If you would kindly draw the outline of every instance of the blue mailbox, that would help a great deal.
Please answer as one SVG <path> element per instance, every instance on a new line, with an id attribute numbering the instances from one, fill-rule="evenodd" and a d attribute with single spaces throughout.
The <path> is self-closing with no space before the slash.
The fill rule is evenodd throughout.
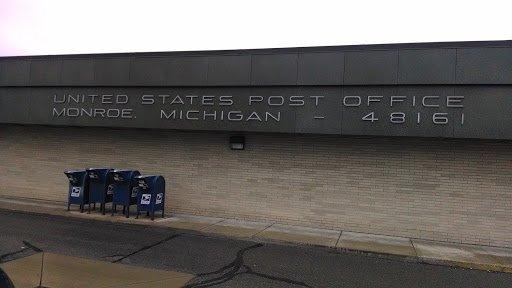
<path id="1" fill-rule="evenodd" d="M 113 201 L 113 193 L 112 189 L 113 187 L 108 185 L 110 173 L 113 169 L 109 168 L 86 168 L 89 180 L 89 202 L 94 204 L 94 208 L 96 207 L 96 203 L 100 203 L 100 210 L 104 216 L 105 214 L 105 204 Z M 90 203 L 89 205 L 89 211 L 90 209 Z"/>
<path id="2" fill-rule="evenodd" d="M 151 219 L 154 220 L 155 211 L 162 211 L 162 218 L 164 217 L 165 197 L 165 181 L 162 176 L 150 175 L 142 175 L 135 177 L 137 184 L 137 219 L 139 216 L 141 211 L 144 211 L 151 215 Z"/>
<path id="3" fill-rule="evenodd" d="M 113 186 L 109 187 L 113 191 L 112 212 L 112 216 L 117 210 L 117 205 L 123 205 L 123 214 L 125 214 L 126 218 L 129 218 L 129 212 L 130 205 L 136 204 L 137 196 L 137 188 L 136 184 L 135 177 L 140 175 L 139 171 L 135 170 L 114 170 L 109 173 L 110 176 L 108 184 Z"/>
<path id="4" fill-rule="evenodd" d="M 89 195 L 88 186 L 89 182 L 87 173 L 83 170 L 77 170 L 73 171 L 65 171 L 64 173 L 67 177 L 69 181 L 68 200 L 68 212 L 70 209 L 70 205 L 72 204 L 80 206 L 80 210 L 83 214 L 85 204 L 89 204 Z"/>

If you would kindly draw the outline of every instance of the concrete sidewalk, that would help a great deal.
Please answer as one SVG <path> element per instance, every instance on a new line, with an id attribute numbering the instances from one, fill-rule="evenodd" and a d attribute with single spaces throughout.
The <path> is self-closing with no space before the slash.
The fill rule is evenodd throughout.
<path id="1" fill-rule="evenodd" d="M 284 242 L 302 245 L 312 245 L 362 253 L 373 253 L 386 257 L 399 257 L 412 261 L 492 271 L 512 273 L 512 249 L 496 247 L 458 244 L 388 236 L 367 234 L 345 231 L 293 226 L 270 223 L 251 222 L 237 220 L 187 215 L 176 215 L 164 218 L 156 218 L 154 222 L 145 217 L 138 219 L 132 217 L 127 219 L 120 214 L 114 216 L 106 215 L 101 215 L 98 211 L 94 211 L 90 214 L 77 212 L 76 208 L 70 212 L 66 211 L 66 204 L 30 199 L 0 197 L 0 208 L 13 210 L 98 220 L 184 229 L 203 233 L 220 235 L 266 242 Z"/>

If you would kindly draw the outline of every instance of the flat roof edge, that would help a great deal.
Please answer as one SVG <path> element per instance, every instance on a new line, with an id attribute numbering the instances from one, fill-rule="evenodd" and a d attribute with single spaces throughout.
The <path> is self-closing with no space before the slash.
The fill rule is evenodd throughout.
<path id="1" fill-rule="evenodd" d="M 85 57 L 98 56 L 102 57 L 123 56 L 192 56 L 227 55 L 262 54 L 285 53 L 318 52 L 333 52 L 342 51 L 365 50 L 379 50 L 402 49 L 431 49 L 442 48 L 446 49 L 453 48 L 503 48 L 512 47 L 512 40 L 495 40 L 491 41 L 468 41 L 446 42 L 427 42 L 405 43 L 381 44 L 363 44 L 351 45 L 329 46 L 317 46 L 299 47 L 277 48 L 242 49 L 220 50 L 202 50 L 180 51 L 139 52 L 105 53 L 69 54 L 35 55 L 13 56 L 0 56 L 1 59 L 10 58 L 24 58 L 28 59 L 44 57 Z"/>

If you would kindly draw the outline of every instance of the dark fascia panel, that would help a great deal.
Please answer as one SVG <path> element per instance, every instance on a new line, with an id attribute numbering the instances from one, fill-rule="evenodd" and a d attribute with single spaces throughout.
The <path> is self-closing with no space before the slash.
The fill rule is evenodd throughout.
<path id="1" fill-rule="evenodd" d="M 90 58 L 88 59 L 63 59 L 62 64 L 61 81 L 61 85 L 68 86 L 87 86 L 94 85 L 94 59 Z"/>
<path id="2" fill-rule="evenodd" d="M 456 49 L 404 49 L 399 51 L 399 84 L 453 84 L 455 80 L 456 58 Z"/>
<path id="3" fill-rule="evenodd" d="M 60 85 L 62 68 L 62 58 L 53 58 L 49 59 L 39 59 L 31 61 L 30 72 L 30 85 L 35 86 L 56 86 Z"/>
<path id="4" fill-rule="evenodd" d="M 297 76 L 298 54 L 261 54 L 257 55 L 252 55 L 251 84 L 255 86 L 290 85 L 297 85 Z"/>
<path id="5" fill-rule="evenodd" d="M 361 51 L 345 52 L 345 60 L 344 83 L 346 85 L 392 85 L 397 84 L 398 68 L 398 50 L 377 50 L 373 51 Z"/>
<path id="6" fill-rule="evenodd" d="M 2 59 L 0 57 L 0 86 L 26 86 L 29 84 L 30 62 L 29 60 L 21 59 L 8 59 L 10 58 Z"/>
<path id="7" fill-rule="evenodd" d="M 214 86 L 249 86 L 251 81 L 251 55 L 226 55 L 224 56 L 215 56 L 209 57 L 208 63 L 207 84 Z"/>
<path id="8" fill-rule="evenodd" d="M 298 85 L 343 85 L 344 61 L 344 52 L 325 52 L 323 53 L 303 53 L 299 54 L 298 67 Z"/>
<path id="9" fill-rule="evenodd" d="M 130 71 L 131 57 L 124 56 L 126 57 L 99 57 L 94 59 L 94 81 L 96 85 L 101 86 L 126 86 L 130 85 Z"/>
<path id="10" fill-rule="evenodd" d="M 168 64 L 169 59 L 166 57 L 134 57 L 130 66 L 130 84 L 138 86 L 162 86 L 166 78 L 166 68 Z"/>
<path id="11" fill-rule="evenodd" d="M 457 84 L 512 84 L 512 47 L 507 48 L 463 48 L 457 49 Z"/>
<path id="12" fill-rule="evenodd" d="M 188 57 L 173 57 L 168 60 L 166 67 L 166 72 L 165 76 L 164 85 L 171 86 L 204 86 L 207 84 L 208 66 L 208 57 L 194 57 L 190 56 Z"/>

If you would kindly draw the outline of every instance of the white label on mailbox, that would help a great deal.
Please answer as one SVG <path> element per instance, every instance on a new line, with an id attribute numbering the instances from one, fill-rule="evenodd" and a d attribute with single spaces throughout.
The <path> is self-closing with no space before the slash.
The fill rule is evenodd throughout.
<path id="1" fill-rule="evenodd" d="M 141 200 L 141 204 L 145 205 L 149 205 L 150 203 L 151 198 L 151 194 L 142 194 Z"/>
<path id="2" fill-rule="evenodd" d="M 81 187 L 72 187 L 71 196 L 72 197 L 80 197 L 81 189 Z"/>
<path id="3" fill-rule="evenodd" d="M 112 195 L 113 193 L 114 187 L 115 186 L 111 184 L 111 185 L 108 186 L 107 191 L 107 195 Z"/>
<path id="4" fill-rule="evenodd" d="M 158 193 L 156 196 L 156 204 L 158 204 L 162 203 L 163 195 L 163 193 Z"/>

